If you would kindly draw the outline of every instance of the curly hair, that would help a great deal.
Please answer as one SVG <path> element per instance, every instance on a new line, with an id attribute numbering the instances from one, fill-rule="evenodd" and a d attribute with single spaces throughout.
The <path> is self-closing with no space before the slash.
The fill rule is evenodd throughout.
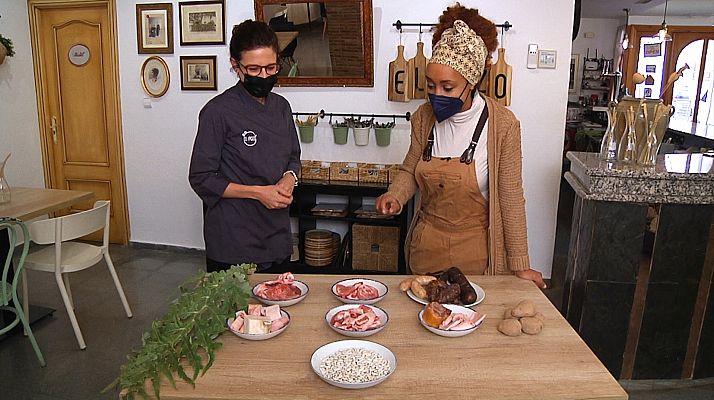
<path id="1" fill-rule="evenodd" d="M 478 9 L 467 8 L 458 3 L 446 9 L 439 18 L 439 23 L 433 29 L 432 46 L 436 45 L 441 38 L 443 32 L 447 29 L 451 28 L 456 20 L 462 20 L 478 35 L 482 38 L 489 52 L 486 59 L 487 66 L 491 63 L 491 54 L 494 52 L 498 45 L 496 25 L 491 21 L 480 15 Z"/>

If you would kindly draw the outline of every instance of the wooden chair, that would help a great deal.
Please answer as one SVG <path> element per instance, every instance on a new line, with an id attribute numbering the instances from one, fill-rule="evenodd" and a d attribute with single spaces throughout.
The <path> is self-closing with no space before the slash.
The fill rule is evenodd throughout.
<path id="1" fill-rule="evenodd" d="M 46 363 L 29 325 L 27 312 L 19 309 L 20 302 L 17 296 L 17 287 L 19 278 L 22 274 L 29 247 L 29 235 L 27 227 L 19 220 L 12 218 L 0 218 L 0 234 L 9 234 L 9 249 L 2 272 L 2 280 L 0 280 L 0 310 L 6 311 L 15 314 L 15 319 L 11 322 L 5 321 L 6 325 L 0 328 L 0 335 L 7 333 L 20 323 L 21 323 L 30 341 L 41 366 L 46 366 Z M 18 246 L 18 231 L 22 234 L 23 239 L 22 248 L 22 252 L 16 266 L 14 276 L 9 283 L 8 281 L 14 252 L 17 244 Z"/>
<path id="2" fill-rule="evenodd" d="M 54 273 L 56 281 L 77 339 L 80 349 L 85 349 L 86 345 L 77 321 L 69 281 L 69 273 L 80 271 L 95 265 L 104 258 L 113 280 L 127 316 L 131 319 L 132 313 L 108 251 L 109 247 L 109 235 L 110 201 L 97 201 L 92 209 L 74 214 L 35 222 L 29 225 L 30 239 L 37 244 L 52 244 L 32 253 L 27 256 L 26 269 L 35 270 Z M 78 238 L 103 229 L 103 240 L 101 246 L 72 241 Z M 25 310 L 28 306 L 28 295 L 23 287 L 23 298 Z"/>

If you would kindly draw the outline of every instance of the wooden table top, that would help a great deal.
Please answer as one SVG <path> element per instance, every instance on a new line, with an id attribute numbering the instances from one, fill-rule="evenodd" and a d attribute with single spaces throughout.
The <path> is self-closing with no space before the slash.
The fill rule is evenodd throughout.
<path id="1" fill-rule="evenodd" d="M 23 220 L 27 220 L 62 209 L 93 198 L 94 194 L 91 192 L 72 190 L 37 188 L 11 187 L 11 202 L 4 204 L 0 204 L 0 217 L 13 217 Z"/>
<path id="2" fill-rule="evenodd" d="M 398 398 L 415 399 L 431 398 L 460 399 L 627 399 L 627 394 L 543 294 L 533 283 L 510 276 L 478 276 L 470 279 L 485 290 L 485 300 L 475 308 L 487 316 L 482 326 L 473 333 L 460 338 L 445 338 L 429 332 L 420 324 L 417 315 L 422 306 L 410 299 L 397 288 L 402 276 L 371 276 L 389 286 L 389 293 L 377 305 L 389 314 L 390 320 L 385 330 L 364 339 L 382 344 L 395 353 L 397 364 L 395 372 L 384 382 L 371 388 L 360 390 L 339 389 L 324 382 L 312 371 L 310 364 L 311 353 L 322 345 L 339 340 L 351 339 L 332 331 L 324 321 L 324 315 L 331 308 L 342 304 L 329 292 L 333 283 L 346 277 L 331 275 L 303 275 L 296 277 L 309 285 L 311 291 L 301 303 L 285 308 L 291 314 L 291 324 L 283 334 L 265 341 L 242 340 L 228 331 L 218 338 L 225 345 L 218 351 L 215 363 L 203 377 L 198 378 L 195 389 L 183 382 L 177 382 L 177 390 L 165 382 L 160 390 L 163 399 L 338 399 L 345 398 L 378 399 Z M 497 328 L 506 307 L 522 299 L 531 299 L 546 318 L 545 328 L 539 335 L 531 336 L 508 337 L 498 333 Z M 250 278 L 252 284 L 274 277 L 258 273 Z"/>
<path id="3" fill-rule="evenodd" d="M 299 32 L 295 31 L 285 31 L 283 32 L 275 32 L 278 39 L 279 50 L 282 51 L 294 40 L 298 37 Z"/>

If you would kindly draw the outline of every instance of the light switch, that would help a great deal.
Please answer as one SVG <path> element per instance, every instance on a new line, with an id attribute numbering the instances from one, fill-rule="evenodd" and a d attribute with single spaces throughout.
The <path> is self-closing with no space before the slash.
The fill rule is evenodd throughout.
<path id="1" fill-rule="evenodd" d="M 152 108 L 152 103 L 150 98 L 144 98 L 143 100 L 143 104 L 144 108 Z"/>

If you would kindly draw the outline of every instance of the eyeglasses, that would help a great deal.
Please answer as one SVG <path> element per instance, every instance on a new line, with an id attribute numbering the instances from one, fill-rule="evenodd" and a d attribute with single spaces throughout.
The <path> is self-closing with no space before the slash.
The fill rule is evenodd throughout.
<path id="1" fill-rule="evenodd" d="M 276 63 L 270 64 L 265 66 L 255 65 L 244 65 L 239 62 L 238 65 L 242 67 L 245 71 L 247 75 L 252 76 L 259 76 L 264 69 L 267 75 L 273 75 L 277 74 L 280 70 L 280 64 Z"/>

